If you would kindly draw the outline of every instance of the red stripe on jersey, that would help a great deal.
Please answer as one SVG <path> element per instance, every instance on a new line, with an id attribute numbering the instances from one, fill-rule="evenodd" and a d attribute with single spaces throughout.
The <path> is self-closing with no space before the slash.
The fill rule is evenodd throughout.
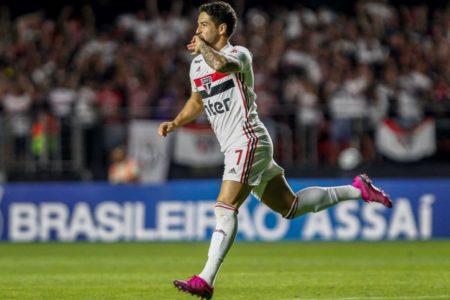
<path id="1" fill-rule="evenodd" d="M 253 140 L 251 151 L 251 156 L 249 162 L 249 168 L 247 168 L 247 173 L 244 179 L 245 182 L 248 182 L 249 177 L 253 162 L 257 146 L 259 140 L 254 131 L 250 123 L 247 122 L 246 124 L 249 129 L 249 133 L 251 132 L 254 139 Z"/>
<path id="2" fill-rule="evenodd" d="M 206 78 L 207 77 L 211 77 L 211 81 L 214 82 L 221 79 L 226 77 L 230 75 L 231 74 L 223 73 L 214 72 L 214 73 L 203 76 L 199 78 L 195 79 L 194 80 L 196 87 L 198 87 L 202 86 L 202 79 Z"/>
<path id="3" fill-rule="evenodd" d="M 244 107 L 245 111 L 245 114 L 244 116 L 247 120 L 248 116 L 248 111 L 246 97 L 244 95 L 242 87 L 242 83 L 240 78 L 240 74 L 239 73 L 235 76 L 237 77 L 237 82 L 238 88 L 241 94 Z"/>
<path id="4" fill-rule="evenodd" d="M 248 144 L 247 148 L 246 159 L 245 159 L 243 172 L 241 175 L 241 180 L 239 180 L 243 183 L 247 183 L 249 178 L 253 163 L 254 157 L 256 151 L 256 147 L 258 143 L 258 138 L 251 127 L 250 123 L 246 122 L 243 127 L 243 128 L 248 140 Z"/>
<path id="5" fill-rule="evenodd" d="M 251 140 L 249 136 L 246 131 L 245 127 L 243 127 L 244 132 L 248 140 L 248 143 L 245 158 L 244 163 L 244 167 L 241 175 L 240 182 L 243 183 L 244 183 L 245 175 L 246 174 L 247 162 L 249 155 L 251 143 Z"/>
<path id="6" fill-rule="evenodd" d="M 243 129 L 246 136 L 247 136 L 248 142 L 247 150 L 243 172 L 241 175 L 241 182 L 246 184 L 249 178 L 256 150 L 257 145 L 259 140 L 252 127 L 250 123 L 247 120 L 244 124 Z M 244 75 L 240 73 L 236 74 L 237 82 L 238 87 L 242 97 L 242 101 L 244 106 L 245 112 L 245 118 L 248 119 L 248 109 L 249 101 L 248 97 L 247 88 L 244 81 Z"/>
<path id="7" fill-rule="evenodd" d="M 243 183 L 247 183 L 248 179 L 248 175 L 251 169 L 251 160 L 252 154 L 253 154 L 255 149 L 253 148 L 255 140 L 254 139 L 250 137 L 249 139 L 248 137 L 249 142 L 250 150 L 247 156 L 246 155 L 245 167 L 243 171 Z M 249 131 L 248 130 L 249 129 L 245 127 L 245 123 L 244 125 L 244 131 L 247 135 L 247 130 L 248 131 L 248 134 L 251 136 Z"/>

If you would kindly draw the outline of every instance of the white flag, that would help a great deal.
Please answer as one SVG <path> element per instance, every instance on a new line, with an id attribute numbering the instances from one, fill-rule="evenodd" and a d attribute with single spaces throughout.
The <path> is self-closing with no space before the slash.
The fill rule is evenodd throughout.
<path id="1" fill-rule="evenodd" d="M 179 128 L 176 132 L 175 142 L 174 161 L 182 165 L 197 167 L 208 167 L 221 166 L 224 161 L 224 157 L 220 150 L 220 146 L 212 129 L 208 126 L 194 124 L 192 125 Z"/>
<path id="2" fill-rule="evenodd" d="M 170 161 L 169 145 L 172 139 L 172 135 L 168 135 L 165 139 L 158 135 L 159 122 L 155 121 L 148 121 L 136 120 L 130 122 L 129 129 L 129 141 L 128 152 L 130 156 L 137 161 L 140 169 L 140 181 L 143 183 L 153 183 L 166 181 L 168 176 Z"/>

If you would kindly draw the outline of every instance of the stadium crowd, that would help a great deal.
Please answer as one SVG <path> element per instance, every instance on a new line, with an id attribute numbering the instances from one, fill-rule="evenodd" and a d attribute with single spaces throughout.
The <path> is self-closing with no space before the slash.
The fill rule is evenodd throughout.
<path id="1" fill-rule="evenodd" d="M 354 14 L 348 15 L 323 7 L 315 10 L 299 5 L 293 9 L 280 6 L 270 10 L 242 6 L 239 26 L 233 38 L 234 43 L 248 47 L 253 54 L 258 110 L 268 127 L 275 132 L 275 123 L 285 123 L 294 133 L 294 151 L 300 160 L 334 165 L 340 149 L 352 143 L 356 128 L 360 128 L 358 146 L 365 160 L 379 159 L 373 141 L 373 129 L 387 116 L 395 118 L 405 129 L 414 126 L 426 117 L 450 119 L 450 6 L 445 10 L 432 10 L 426 5 L 394 7 L 384 0 L 362 0 L 355 4 Z M 74 117 L 81 123 L 86 141 L 86 153 L 89 166 L 106 159 L 113 148 L 126 143 L 127 123 L 135 119 L 169 119 L 180 109 L 190 92 L 188 75 L 191 58 L 185 47 L 195 30 L 196 9 L 183 1 L 173 1 L 171 10 L 159 11 L 155 1 L 148 1 L 146 6 L 136 12 L 121 14 L 109 24 L 98 25 L 94 11 L 85 5 L 80 14 L 74 14 L 70 7 L 65 7 L 57 18 L 49 18 L 43 10 L 10 19 L 7 6 L 0 11 L 0 106 L 19 150 L 27 151 L 24 140 L 39 134 L 39 124 L 56 120 L 60 127 L 50 126 L 50 135 L 70 129 Z M 33 151 L 39 151 L 39 143 L 35 141 Z M 100 151 L 98 140 L 102 136 Z"/>

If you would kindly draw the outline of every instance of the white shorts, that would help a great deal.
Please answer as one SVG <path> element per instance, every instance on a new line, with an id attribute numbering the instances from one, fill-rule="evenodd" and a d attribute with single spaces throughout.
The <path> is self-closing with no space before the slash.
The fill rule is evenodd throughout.
<path id="1" fill-rule="evenodd" d="M 241 147 L 236 147 L 230 150 L 225 153 L 225 165 L 223 177 L 223 180 L 229 180 L 244 183 L 253 186 L 252 193 L 257 199 L 261 200 L 267 184 L 270 180 L 276 176 L 284 173 L 284 169 L 279 166 L 273 159 L 273 148 L 269 146 L 257 146 L 253 152 L 246 144 Z"/>

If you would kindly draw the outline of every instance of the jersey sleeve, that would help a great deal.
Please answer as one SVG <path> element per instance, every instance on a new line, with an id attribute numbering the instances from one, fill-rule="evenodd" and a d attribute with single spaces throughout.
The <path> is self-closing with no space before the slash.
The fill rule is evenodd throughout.
<path id="1" fill-rule="evenodd" d="M 191 64 L 190 69 L 189 76 L 191 87 L 191 92 L 199 92 L 198 88 L 195 83 L 194 78 L 193 67 L 194 69 L 194 64 L 192 61 Z M 195 60 L 194 58 L 193 62 Z"/>
<path id="2" fill-rule="evenodd" d="M 199 92 L 199 91 L 193 79 L 192 80 L 192 76 L 190 79 L 191 87 L 191 91 L 194 92 Z"/>
<path id="3" fill-rule="evenodd" d="M 246 70 L 251 66 L 252 62 L 252 56 L 250 52 L 247 48 L 240 46 L 234 46 L 231 50 L 231 51 L 226 55 L 238 60 L 241 63 L 242 69 L 238 71 L 242 72 Z"/>

